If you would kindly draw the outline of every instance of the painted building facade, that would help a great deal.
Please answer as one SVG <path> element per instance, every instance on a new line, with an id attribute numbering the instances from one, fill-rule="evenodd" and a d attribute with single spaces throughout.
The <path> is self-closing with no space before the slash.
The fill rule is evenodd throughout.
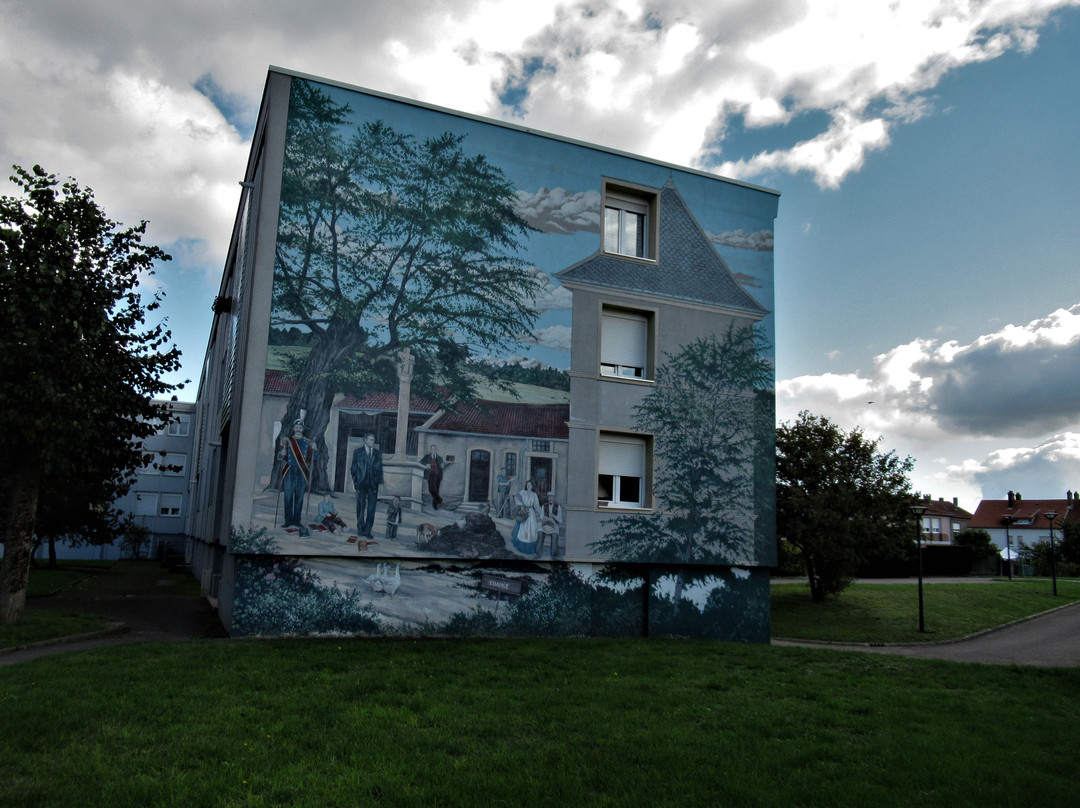
<path id="1" fill-rule="evenodd" d="M 775 565 L 772 230 L 779 196 L 773 191 L 513 126 L 276 69 L 270 69 L 200 382 L 190 528 L 193 565 L 231 633 L 458 633 L 564 635 L 670 634 L 765 642 L 769 637 L 769 567 Z"/>

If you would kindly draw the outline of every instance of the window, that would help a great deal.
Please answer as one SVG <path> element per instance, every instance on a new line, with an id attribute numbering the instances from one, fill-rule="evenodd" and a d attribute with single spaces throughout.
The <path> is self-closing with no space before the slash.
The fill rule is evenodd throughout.
<path id="1" fill-rule="evenodd" d="M 182 503 L 182 494 L 162 493 L 159 495 L 158 510 L 158 515 L 163 516 L 176 517 L 180 516 Z"/>
<path id="2" fill-rule="evenodd" d="M 647 458 L 647 440 L 641 437 L 601 433 L 599 444 L 597 501 L 603 507 L 642 508 L 646 503 L 645 490 Z"/>
<path id="3" fill-rule="evenodd" d="M 604 187 L 604 250 L 609 253 L 639 258 L 650 259 L 655 257 L 654 243 L 655 195 L 610 185 Z"/>
<path id="4" fill-rule="evenodd" d="M 158 503 L 158 494 L 151 492 L 136 492 L 133 512 L 135 516 L 153 516 L 157 515 Z"/>
<path id="5" fill-rule="evenodd" d="M 604 306 L 601 316 L 600 375 L 624 378 L 646 379 L 651 376 L 649 357 L 651 340 L 650 335 L 652 320 L 651 314 Z"/>
<path id="6" fill-rule="evenodd" d="M 186 473 L 187 453 L 181 453 L 167 452 L 160 462 L 162 469 L 162 473 L 169 476 L 184 476 Z"/>
<path id="7" fill-rule="evenodd" d="M 190 415 L 176 415 L 177 420 L 169 423 L 167 430 L 167 434 L 171 436 L 188 436 L 190 427 Z"/>
<path id="8" fill-rule="evenodd" d="M 531 447 L 533 452 L 551 452 L 551 445 L 550 441 L 544 440 L 531 440 Z"/>

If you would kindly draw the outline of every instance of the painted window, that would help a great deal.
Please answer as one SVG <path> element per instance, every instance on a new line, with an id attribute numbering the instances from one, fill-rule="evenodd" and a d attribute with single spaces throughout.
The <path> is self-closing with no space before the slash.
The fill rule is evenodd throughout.
<path id="1" fill-rule="evenodd" d="M 656 199 L 655 194 L 608 184 L 604 189 L 604 252 L 626 256 L 647 259 L 655 258 L 654 242 Z"/>
<path id="2" fill-rule="evenodd" d="M 648 359 L 652 318 L 647 313 L 604 306 L 601 317 L 600 375 L 615 377 L 645 379 L 651 376 Z"/>
<path id="3" fill-rule="evenodd" d="M 645 490 L 648 442 L 644 437 L 601 433 L 599 443 L 597 500 L 600 506 L 639 508 L 646 506 L 646 494 Z"/>

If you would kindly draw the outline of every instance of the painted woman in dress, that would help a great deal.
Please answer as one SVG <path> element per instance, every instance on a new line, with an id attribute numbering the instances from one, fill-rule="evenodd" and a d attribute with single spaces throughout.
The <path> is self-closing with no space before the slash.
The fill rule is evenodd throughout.
<path id="1" fill-rule="evenodd" d="M 534 555 L 536 551 L 539 532 L 539 520 L 541 509 L 538 496 L 535 492 L 532 480 L 527 480 L 524 488 L 515 495 L 516 512 L 520 513 L 519 508 L 524 510 L 525 519 L 516 522 L 514 531 L 512 535 L 512 543 L 518 551 L 528 555 Z"/>

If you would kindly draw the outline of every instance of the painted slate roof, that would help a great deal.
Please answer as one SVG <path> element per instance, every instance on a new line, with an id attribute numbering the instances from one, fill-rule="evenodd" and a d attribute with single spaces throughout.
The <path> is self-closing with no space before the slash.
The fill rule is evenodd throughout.
<path id="1" fill-rule="evenodd" d="M 371 392 L 361 397 L 345 396 L 333 404 L 335 408 L 396 412 L 398 405 L 398 396 L 396 392 Z M 296 380 L 284 371 L 274 370 L 266 370 L 264 380 L 264 394 L 287 396 L 295 392 Z M 410 399 L 410 412 L 435 414 L 441 407 L 438 403 L 413 395 Z"/>
<path id="2" fill-rule="evenodd" d="M 673 182 L 669 181 L 659 193 L 659 222 L 658 261 L 654 263 L 630 259 L 600 251 L 555 275 L 563 281 L 577 282 L 735 308 L 760 316 L 767 314 L 766 310 L 736 282 L 731 272 L 690 212 Z"/>
<path id="3" fill-rule="evenodd" d="M 456 432 L 524 438 L 568 440 L 569 404 L 528 404 L 482 400 L 473 405 L 460 407 L 459 412 L 447 412 L 425 426 L 426 431 Z"/>

